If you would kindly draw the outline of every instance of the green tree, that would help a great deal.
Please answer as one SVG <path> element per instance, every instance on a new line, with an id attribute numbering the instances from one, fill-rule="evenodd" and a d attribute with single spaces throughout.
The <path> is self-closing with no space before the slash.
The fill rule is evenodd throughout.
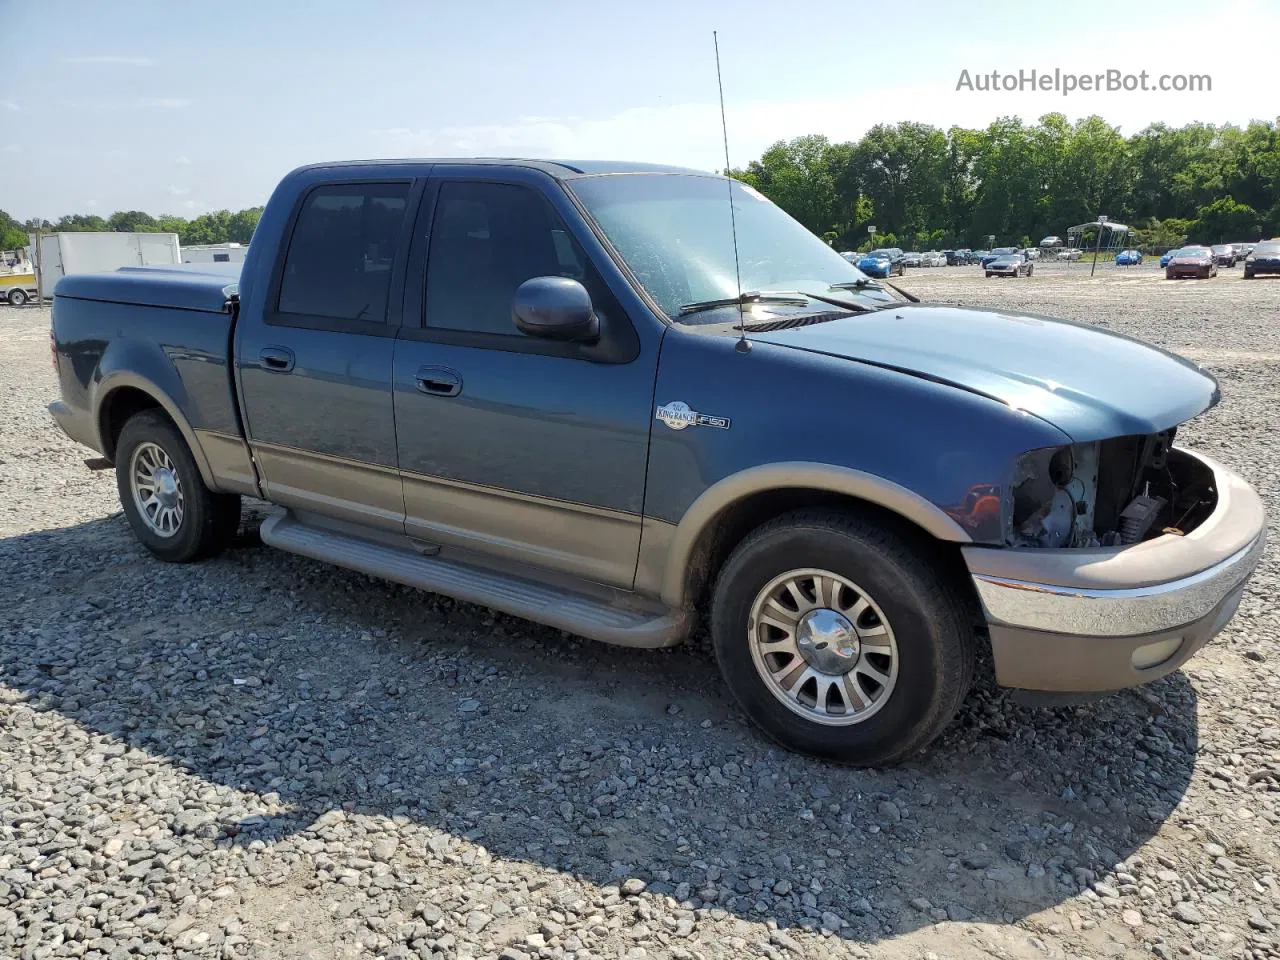
<path id="1" fill-rule="evenodd" d="M 1261 217 L 1251 206 L 1240 203 L 1228 195 L 1200 208 L 1192 230 L 1199 242 L 1217 243 L 1257 239 L 1261 232 Z"/>
<path id="2" fill-rule="evenodd" d="M 109 232 L 108 222 L 98 215 L 85 215 L 77 214 L 63 216 L 53 225 L 53 229 L 58 232 Z"/>
<path id="3" fill-rule="evenodd" d="M 14 220 L 7 212 L 0 210 L 0 250 L 14 250 L 22 248 L 28 245 L 29 241 L 27 232 L 23 225 Z"/>
<path id="4" fill-rule="evenodd" d="M 145 212 L 137 211 L 123 211 L 114 213 L 107 220 L 108 229 L 117 232 L 159 232 L 159 226 L 155 218 Z"/>

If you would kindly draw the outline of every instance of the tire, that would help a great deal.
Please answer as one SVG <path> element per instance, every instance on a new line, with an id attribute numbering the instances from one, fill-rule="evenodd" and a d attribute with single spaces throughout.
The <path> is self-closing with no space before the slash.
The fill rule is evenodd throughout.
<path id="1" fill-rule="evenodd" d="M 993 275 L 991 271 L 986 271 L 985 273 L 985 277 L 990 279 Z"/>
<path id="2" fill-rule="evenodd" d="M 118 439 L 115 458 L 118 491 L 123 510 L 136 537 L 153 555 L 167 562 L 186 563 L 217 554 L 229 544 L 239 529 L 241 506 L 239 495 L 215 493 L 206 487 L 183 436 L 169 418 L 157 410 L 147 410 L 135 415 L 125 423 Z M 144 478 L 150 478 L 152 495 L 148 501 L 147 489 L 139 482 Z"/>
<path id="3" fill-rule="evenodd" d="M 7 295 L 7 300 L 10 305 L 14 307 L 19 307 L 25 305 L 28 301 L 28 297 L 24 289 L 16 287 L 10 289 Z"/>
<path id="4" fill-rule="evenodd" d="M 892 530 L 849 512 L 813 509 L 793 512 L 759 527 L 737 546 L 718 574 L 712 601 L 711 632 L 717 661 L 725 681 L 744 711 L 769 737 L 788 749 L 853 765 L 886 765 L 902 760 L 930 743 L 952 720 L 972 682 L 976 644 L 964 602 L 916 549 Z M 814 589 L 799 588 L 811 608 L 802 608 L 786 581 L 814 584 L 815 573 L 825 582 L 824 603 L 816 603 Z M 791 618 L 790 634 L 764 620 L 770 614 Z M 790 638 L 791 652 L 769 652 L 779 635 Z M 767 678 L 771 671 L 790 683 L 791 697 L 784 682 Z"/>

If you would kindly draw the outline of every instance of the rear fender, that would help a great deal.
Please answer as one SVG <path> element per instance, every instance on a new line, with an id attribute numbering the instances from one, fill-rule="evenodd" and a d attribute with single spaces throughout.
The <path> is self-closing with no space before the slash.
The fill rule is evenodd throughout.
<path id="1" fill-rule="evenodd" d="M 177 426 L 191 452 L 205 484 L 211 489 L 218 489 L 206 455 L 191 425 L 191 401 L 178 373 L 160 346 L 133 340 L 122 339 L 112 342 L 105 351 L 91 387 L 90 402 L 99 450 L 109 450 L 110 439 L 104 418 L 111 396 L 119 390 L 129 388 L 137 389 L 153 399 Z"/>

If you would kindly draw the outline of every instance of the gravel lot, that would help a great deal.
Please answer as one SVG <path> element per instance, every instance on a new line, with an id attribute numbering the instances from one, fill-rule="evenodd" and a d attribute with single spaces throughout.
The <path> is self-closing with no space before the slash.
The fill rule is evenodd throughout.
<path id="1" fill-rule="evenodd" d="M 131 537 L 117 505 L 113 473 L 90 473 L 43 409 L 54 397 L 45 309 L 0 310 L 0 956 L 122 958 L 136 955 L 233 958 L 832 957 L 1280 957 L 1280 698 L 1276 548 L 1268 554 L 1231 627 L 1181 674 L 1086 707 L 1028 710 L 983 685 L 932 753 L 890 772 L 851 771 L 784 754 L 761 740 L 732 706 L 702 648 L 649 653 L 606 648 L 472 607 L 245 543 L 217 560 L 184 568 L 154 562 Z M 1242 281 L 1237 269 L 1210 281 L 1163 282 L 1156 271 L 1038 269 L 1031 279 L 985 281 L 975 267 L 911 271 L 903 283 L 921 295 L 1079 318 L 1151 340 L 1206 362 L 1222 380 L 1225 401 L 1182 437 L 1244 473 L 1280 519 L 1280 281 Z"/>

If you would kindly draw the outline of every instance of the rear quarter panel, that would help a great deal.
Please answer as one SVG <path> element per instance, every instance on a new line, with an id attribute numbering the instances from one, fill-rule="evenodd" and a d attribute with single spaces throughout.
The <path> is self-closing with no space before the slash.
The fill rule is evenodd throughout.
<path id="1" fill-rule="evenodd" d="M 59 296 L 54 300 L 53 321 L 56 346 L 60 356 L 59 377 L 64 402 L 91 415 L 96 429 L 101 430 L 100 411 L 114 390 L 134 386 L 152 395 L 180 425 L 186 435 L 198 429 L 238 437 L 239 430 L 229 364 L 230 314 L 91 301 Z"/>

